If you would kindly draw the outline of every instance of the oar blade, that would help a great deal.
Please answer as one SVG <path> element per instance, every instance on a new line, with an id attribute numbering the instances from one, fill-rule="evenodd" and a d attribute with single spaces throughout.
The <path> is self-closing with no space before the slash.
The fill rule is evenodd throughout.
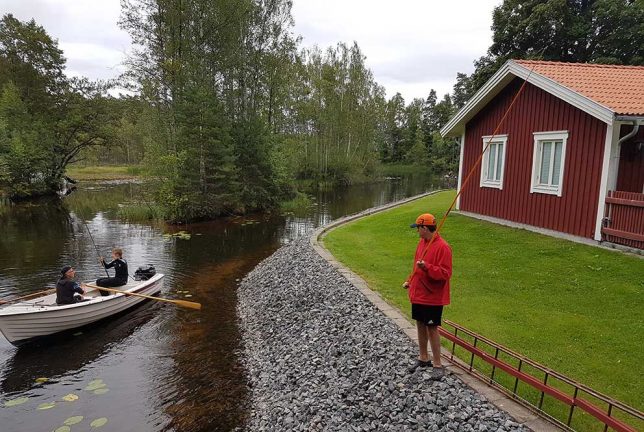
<path id="1" fill-rule="evenodd" d="M 202 306 L 200 303 L 193 302 L 181 300 L 173 300 L 173 302 L 180 306 L 197 310 L 201 310 Z"/>

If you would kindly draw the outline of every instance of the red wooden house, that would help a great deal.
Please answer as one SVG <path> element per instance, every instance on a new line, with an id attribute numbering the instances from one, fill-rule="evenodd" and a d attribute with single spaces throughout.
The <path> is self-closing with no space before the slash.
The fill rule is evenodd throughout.
<path id="1" fill-rule="evenodd" d="M 441 130 L 442 136 L 461 137 L 459 188 L 489 141 L 490 145 L 459 199 L 458 208 L 463 213 L 499 222 L 587 241 L 608 241 L 644 250 L 644 126 L 644 92 L 644 67 L 569 63 L 543 61 L 509 60 Z M 491 136 L 525 80 L 527 84 L 495 135 Z"/>

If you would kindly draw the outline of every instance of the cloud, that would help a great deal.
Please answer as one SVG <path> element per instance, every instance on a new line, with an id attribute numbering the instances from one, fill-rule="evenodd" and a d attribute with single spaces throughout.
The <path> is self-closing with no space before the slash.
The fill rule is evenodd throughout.
<path id="1" fill-rule="evenodd" d="M 57 40 L 67 60 L 66 73 L 71 76 L 85 76 L 91 79 L 105 79 L 117 77 L 123 70 L 119 65 L 124 61 L 126 52 L 131 44 L 129 35 L 117 27 L 117 23 L 120 13 L 120 1 L 81 0 L 24 0 L 20 1 L 0 0 L 0 9 L 6 13 L 11 13 L 17 18 L 23 21 L 34 19 L 37 24 L 41 25 L 52 38 Z"/>
<path id="2" fill-rule="evenodd" d="M 66 73 L 71 76 L 85 76 L 94 79 L 108 79 L 116 77 L 125 71 L 123 64 L 125 56 L 122 51 L 94 43 L 61 43 L 60 47 L 64 52 L 68 59 Z"/>
<path id="3" fill-rule="evenodd" d="M 307 48 L 316 45 L 323 49 L 341 42 L 351 44 L 356 41 L 367 58 L 366 64 L 374 73 L 376 81 L 385 87 L 389 97 L 399 91 L 408 100 L 417 97 L 426 97 L 432 87 L 441 95 L 452 90 L 457 72 L 472 73 L 474 60 L 484 54 L 491 43 L 491 10 L 502 0 L 371 0 L 294 0 L 292 12 L 295 22 L 293 33 L 302 36 L 302 45 Z M 82 75 L 92 79 L 115 78 L 123 69 L 121 65 L 131 45 L 129 34 L 117 27 L 120 11 L 120 0 L 0 0 L 0 11 L 12 13 L 21 20 L 35 19 L 53 38 L 57 39 L 68 61 L 67 74 Z"/>
<path id="4" fill-rule="evenodd" d="M 295 0 L 293 4 L 293 14 L 295 22 L 295 34 L 302 34 L 304 46 L 318 45 L 323 48 L 334 45 L 340 41 L 350 44 L 356 41 L 367 58 L 367 66 L 371 68 L 377 81 L 386 88 L 389 97 L 399 91 L 408 100 L 417 97 L 425 98 L 431 88 L 436 89 L 439 95 L 451 91 L 457 72 L 472 73 L 474 60 L 484 54 L 491 43 L 492 10 L 501 0 L 453 0 L 449 1 L 423 0 L 374 1 L 358 0 L 349 1 L 341 0 Z"/>

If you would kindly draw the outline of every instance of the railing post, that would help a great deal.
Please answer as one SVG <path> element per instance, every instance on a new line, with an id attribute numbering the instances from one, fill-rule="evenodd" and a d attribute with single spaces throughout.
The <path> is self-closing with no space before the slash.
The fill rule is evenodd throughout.
<path id="1" fill-rule="evenodd" d="M 450 360 L 453 360 L 454 355 L 455 351 L 455 347 L 456 343 L 454 340 L 452 343 L 452 347 Z M 457 327 L 454 327 L 454 333 L 455 339 L 457 338 L 457 334 L 458 330 Z"/>
<path id="2" fill-rule="evenodd" d="M 496 365 L 493 365 L 492 368 L 491 377 L 490 382 L 494 382 L 494 378 L 496 367 Z M 496 347 L 495 352 L 495 357 L 494 355 L 495 360 L 498 360 L 499 349 L 500 348 Z"/>
<path id="3" fill-rule="evenodd" d="M 570 409 L 566 425 L 569 426 L 570 426 L 573 414 L 574 408 L 575 408 L 575 404 L 573 403 L 570 408 Z M 578 388 L 579 387 L 575 386 L 575 392 L 574 390 L 573 400 L 576 400 L 578 393 Z"/>
<path id="4" fill-rule="evenodd" d="M 609 403 L 607 415 L 608 414 L 609 418 L 610 417 L 612 412 L 612 403 Z M 604 426 L 604 432 L 607 432 L 608 428 L 608 426 L 606 423 Z"/>
<path id="5" fill-rule="evenodd" d="M 516 392 L 518 385 L 519 379 L 520 378 L 516 377 L 513 391 L 513 395 L 516 396 Z M 522 367 L 523 361 L 521 358 L 519 361 L 518 369 L 516 369 L 520 372 Z"/>
<path id="6" fill-rule="evenodd" d="M 472 352 L 470 361 L 469 365 L 470 367 L 470 371 L 472 371 L 473 367 L 474 356 L 475 356 L 474 352 Z M 473 345 L 476 349 L 478 339 L 475 335 L 474 339 L 474 343 Z"/>
<path id="7" fill-rule="evenodd" d="M 544 396 L 545 394 L 543 390 L 541 393 L 538 409 L 541 409 L 543 404 Z M 547 385 L 549 374 L 550 373 L 546 372 L 545 373 L 544 382 L 543 380 L 544 385 Z"/>

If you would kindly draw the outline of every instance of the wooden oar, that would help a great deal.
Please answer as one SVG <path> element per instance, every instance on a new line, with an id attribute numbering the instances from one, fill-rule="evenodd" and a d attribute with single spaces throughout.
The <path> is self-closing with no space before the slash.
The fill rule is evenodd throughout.
<path id="1" fill-rule="evenodd" d="M 127 296 L 128 295 L 136 296 L 149 299 L 171 303 L 184 307 L 199 310 L 201 309 L 202 305 L 199 303 L 182 300 L 167 299 L 148 295 L 136 293 L 115 289 L 114 288 L 100 287 L 93 284 L 85 283 L 87 286 L 101 290 L 123 294 Z"/>
<path id="2" fill-rule="evenodd" d="M 0 300 L 0 304 L 6 304 L 15 302 L 24 299 L 36 296 L 49 294 L 55 292 L 56 290 L 55 288 L 47 290 L 38 292 L 26 295 L 8 300 Z"/>

